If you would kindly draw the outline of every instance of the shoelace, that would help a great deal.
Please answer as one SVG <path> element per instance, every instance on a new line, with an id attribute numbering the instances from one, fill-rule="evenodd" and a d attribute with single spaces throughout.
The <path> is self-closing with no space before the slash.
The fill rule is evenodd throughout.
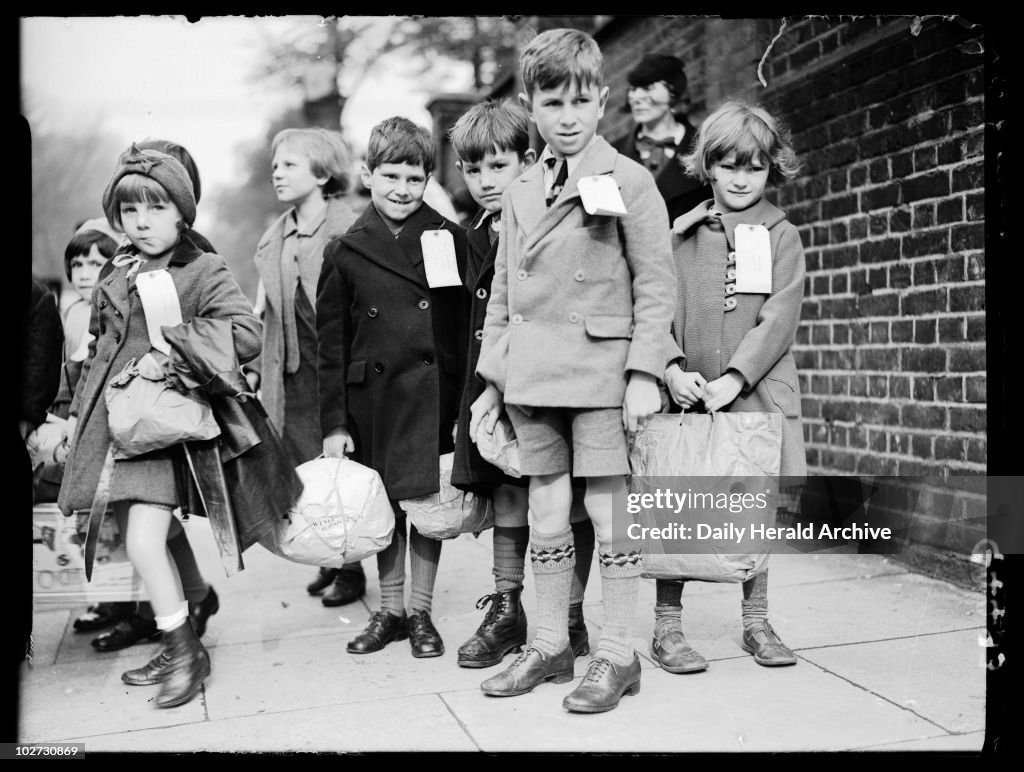
<path id="1" fill-rule="evenodd" d="M 511 664 L 510 669 L 515 667 L 521 664 L 526 660 L 529 655 L 531 651 L 538 651 L 532 646 L 526 646 L 522 651 Z"/>
<path id="2" fill-rule="evenodd" d="M 604 675 L 611 665 L 610 661 L 602 658 L 599 658 L 592 661 L 583 680 L 584 682 L 591 681 L 599 681 Z"/>
<path id="3" fill-rule="evenodd" d="M 487 625 L 493 623 L 498 611 L 500 597 L 498 593 L 493 593 L 481 597 L 476 603 L 476 608 L 481 609 L 490 602 L 490 607 L 486 613 L 481 625 Z"/>

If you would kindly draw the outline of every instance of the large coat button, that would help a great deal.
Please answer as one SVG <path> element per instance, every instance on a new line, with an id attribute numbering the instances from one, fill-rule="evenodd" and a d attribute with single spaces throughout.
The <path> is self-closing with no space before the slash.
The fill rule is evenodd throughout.
<path id="1" fill-rule="evenodd" d="M 422 299 L 418 302 L 418 306 L 421 310 L 425 310 L 429 308 L 429 303 L 427 299 Z"/>
<path id="2" fill-rule="evenodd" d="M 523 322 L 523 318 L 521 314 L 516 313 L 511 316 L 510 320 L 512 324 L 517 325 L 521 324 Z"/>
<path id="3" fill-rule="evenodd" d="M 483 329 L 479 329 L 475 331 L 474 336 L 477 341 L 482 341 L 483 337 Z"/>
<path id="4" fill-rule="evenodd" d="M 429 354 L 428 354 L 423 357 L 423 360 L 424 364 L 429 365 L 433 364 L 434 360 L 433 356 Z"/>
<path id="5" fill-rule="evenodd" d="M 725 291 L 726 295 L 733 295 L 736 291 L 736 287 L 735 283 L 730 282 L 725 284 Z"/>
<path id="6" fill-rule="evenodd" d="M 383 373 L 385 369 L 384 363 L 376 362 L 373 368 L 375 372 L 379 373 Z"/>
<path id="7" fill-rule="evenodd" d="M 584 281 L 585 276 L 583 270 L 581 269 L 576 271 L 574 275 L 574 279 L 579 282 Z"/>
<path id="8" fill-rule="evenodd" d="M 574 324 L 580 322 L 580 314 L 574 311 L 569 313 L 568 318 L 569 321 Z"/>
<path id="9" fill-rule="evenodd" d="M 476 289 L 476 297 L 480 299 L 485 299 L 488 294 L 487 290 L 483 288 Z"/>
<path id="10" fill-rule="evenodd" d="M 528 274 L 526 270 L 520 268 L 516 274 L 518 280 L 522 281 L 528 278 Z"/>
<path id="11" fill-rule="evenodd" d="M 370 318 L 374 318 L 378 315 L 378 311 L 377 307 L 372 307 L 368 309 L 367 314 Z"/>

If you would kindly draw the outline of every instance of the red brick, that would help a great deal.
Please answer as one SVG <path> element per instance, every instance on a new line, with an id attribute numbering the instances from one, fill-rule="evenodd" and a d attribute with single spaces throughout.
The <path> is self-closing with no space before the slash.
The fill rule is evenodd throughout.
<path id="1" fill-rule="evenodd" d="M 825 200 L 821 203 L 821 212 L 822 218 L 826 220 L 845 216 L 858 211 L 858 207 L 857 194 L 850 194 Z"/>
<path id="2" fill-rule="evenodd" d="M 903 258 L 918 257 L 927 255 L 944 254 L 948 251 L 949 236 L 947 229 L 938 229 L 905 235 L 902 242 L 902 254 Z M 919 227 L 915 220 L 915 228 Z"/>
<path id="3" fill-rule="evenodd" d="M 887 158 L 880 158 L 871 162 L 868 166 L 868 170 L 869 178 L 872 183 L 879 183 L 884 182 L 890 179 L 890 160 Z"/>
<path id="4" fill-rule="evenodd" d="M 934 203 L 926 203 L 913 206 L 913 219 L 914 227 L 918 229 L 929 227 L 935 224 L 935 207 Z"/>
<path id="5" fill-rule="evenodd" d="M 933 343 L 936 341 L 937 319 L 916 319 L 914 325 L 914 343 L 924 344 Z"/>
<path id="6" fill-rule="evenodd" d="M 857 188 L 863 186 L 867 180 L 868 168 L 866 165 L 859 165 L 849 169 L 849 184 L 851 188 Z"/>
<path id="7" fill-rule="evenodd" d="M 900 296 L 894 291 L 886 294 L 870 295 L 865 295 L 855 298 L 857 312 L 864 316 L 894 316 L 898 313 Z"/>
<path id="8" fill-rule="evenodd" d="M 966 277 L 968 281 L 975 281 L 984 280 L 985 276 L 985 264 L 984 254 L 967 255 L 966 262 Z"/>
<path id="9" fill-rule="evenodd" d="M 962 348 L 955 348 L 950 350 L 949 363 L 948 369 L 952 372 L 984 372 L 986 369 L 986 353 L 984 347 L 966 347 Z"/>
<path id="10" fill-rule="evenodd" d="M 966 200 L 966 219 L 969 221 L 977 221 L 984 220 L 984 193 L 975 193 L 967 195 Z"/>
<path id="11" fill-rule="evenodd" d="M 889 452 L 893 453 L 904 454 L 909 453 L 910 443 L 910 435 L 906 434 L 889 433 Z M 873 446 L 871 448 L 881 452 L 885 452 L 885 447 L 877 448 Z M 883 432 L 877 432 L 878 435 L 884 436 Z"/>
<path id="12" fill-rule="evenodd" d="M 893 289 L 902 289 L 911 286 L 911 266 L 905 263 L 890 266 L 889 271 L 889 287 Z"/>
<path id="13" fill-rule="evenodd" d="M 905 316 L 933 313 L 945 311 L 947 307 L 947 291 L 944 287 L 910 292 L 903 297 L 900 304 L 901 314 Z"/>
<path id="14" fill-rule="evenodd" d="M 954 287 L 950 289 L 949 304 L 949 310 L 954 312 L 959 311 L 973 311 L 984 310 L 985 306 L 985 286 L 965 286 L 963 287 Z"/>
<path id="15" fill-rule="evenodd" d="M 935 147 L 926 147 L 914 151 L 913 159 L 914 163 L 914 168 L 916 172 L 922 172 L 934 168 L 937 164 L 937 155 Z"/>
<path id="16" fill-rule="evenodd" d="M 950 111 L 950 130 L 955 131 L 982 126 L 984 118 L 983 107 L 981 101 L 975 101 L 955 107 Z"/>
<path id="17" fill-rule="evenodd" d="M 834 274 L 831 278 L 831 292 L 834 294 L 841 294 L 847 292 L 849 274 L 841 273 L 839 274 Z"/>
<path id="18" fill-rule="evenodd" d="M 934 198 L 949 195 L 950 191 L 950 176 L 947 170 L 937 170 L 932 172 L 906 179 L 899 183 L 902 202 L 913 202 L 923 199 Z"/>
<path id="19" fill-rule="evenodd" d="M 928 377 L 915 377 L 913 380 L 913 399 L 919 402 L 924 401 L 933 401 L 934 397 L 935 379 Z"/>
<path id="20" fill-rule="evenodd" d="M 854 265 L 858 262 L 859 256 L 859 248 L 856 244 L 838 247 L 832 247 L 822 250 L 822 268 L 829 269 L 846 267 Z"/>
<path id="21" fill-rule="evenodd" d="M 913 336 L 913 322 L 910 320 L 893 320 L 891 324 L 891 330 L 890 334 L 892 342 L 908 342 L 912 340 Z"/>
<path id="22" fill-rule="evenodd" d="M 811 379 L 811 392 L 815 394 L 829 394 L 830 392 L 829 376 L 823 375 L 812 374 Z"/>
<path id="23" fill-rule="evenodd" d="M 812 345 L 822 345 L 830 342 L 830 331 L 828 325 L 815 325 L 812 329 L 812 335 L 811 339 Z"/>
<path id="24" fill-rule="evenodd" d="M 963 159 L 964 151 L 962 139 L 954 138 L 941 143 L 937 148 L 937 160 L 940 165 L 947 165 L 959 162 Z"/>
<path id="25" fill-rule="evenodd" d="M 830 291 L 830 276 L 815 276 L 812 283 L 813 289 L 811 294 L 818 295 L 827 295 Z"/>
<path id="26" fill-rule="evenodd" d="M 960 376 L 944 376 L 936 380 L 935 387 L 935 398 L 938 401 L 951 402 L 962 402 L 964 394 L 963 387 L 963 378 Z"/>
<path id="27" fill-rule="evenodd" d="M 794 359 L 798 369 L 805 370 L 813 370 L 818 368 L 819 356 L 819 351 L 812 349 L 794 350 Z"/>
<path id="28" fill-rule="evenodd" d="M 860 193 L 860 211 L 866 213 L 874 210 L 896 206 L 901 200 L 901 186 L 898 182 L 865 190 Z M 840 216 L 852 213 L 855 209 L 836 210 L 836 214 L 832 214 L 832 208 L 823 208 L 822 213 L 827 217 Z"/>
<path id="29" fill-rule="evenodd" d="M 967 332 L 966 339 L 971 342 L 982 341 L 986 340 L 986 320 L 984 316 L 971 316 L 967 317 Z"/>
<path id="30" fill-rule="evenodd" d="M 911 216 L 910 209 L 906 207 L 900 207 L 889 212 L 889 230 L 894 233 L 899 233 L 908 231 L 911 227 Z"/>
<path id="31" fill-rule="evenodd" d="M 962 407 L 954 407 L 949 410 L 950 426 L 951 431 L 985 431 L 986 425 L 986 412 L 984 408 Z"/>
<path id="32" fill-rule="evenodd" d="M 819 318 L 820 314 L 820 307 L 818 302 L 811 300 L 805 298 L 802 303 L 801 310 L 801 319 L 806 320 Z"/>
<path id="33" fill-rule="evenodd" d="M 908 348 L 903 353 L 903 372 L 911 372 L 937 373 L 946 370 L 946 349 L 938 346 L 921 346 L 923 347 Z"/>
<path id="34" fill-rule="evenodd" d="M 987 402 L 987 376 L 969 376 L 965 378 L 966 384 L 966 402 L 983 403 Z"/>
<path id="35" fill-rule="evenodd" d="M 941 460 L 963 460 L 965 457 L 965 442 L 963 439 L 951 437 L 937 437 L 935 440 L 935 458 Z"/>
<path id="36" fill-rule="evenodd" d="M 897 260 L 900 256 L 900 238 L 887 238 L 883 239 L 871 240 L 861 243 L 860 248 L 860 259 L 862 263 L 868 263 Z"/>
<path id="37" fill-rule="evenodd" d="M 932 457 L 932 437 L 925 435 L 911 435 L 911 452 L 914 456 L 927 459 Z"/>
<path id="38" fill-rule="evenodd" d="M 821 351 L 821 358 L 820 360 L 822 369 L 835 369 L 848 370 L 853 369 L 855 359 L 853 350 L 846 348 L 840 349 L 828 349 Z"/>
<path id="39" fill-rule="evenodd" d="M 892 176 L 895 179 L 900 179 L 910 175 L 913 171 L 913 151 L 907 151 L 892 156 L 891 160 Z"/>
<path id="40" fill-rule="evenodd" d="M 857 350 L 856 354 L 857 368 L 863 370 L 894 371 L 898 369 L 899 352 L 895 349 L 887 347 L 883 348 L 862 348 Z"/>
<path id="41" fill-rule="evenodd" d="M 869 322 L 869 341 L 874 344 L 883 343 L 889 343 L 889 321 L 881 321 L 879 322 Z"/>
<path id="42" fill-rule="evenodd" d="M 849 394 L 849 375 L 832 375 L 830 378 L 830 393 L 834 396 L 845 395 Z"/>
<path id="43" fill-rule="evenodd" d="M 965 331 L 966 325 L 964 317 L 949 317 L 940 319 L 938 323 L 938 333 L 940 342 L 960 342 L 965 340 Z"/>
<path id="44" fill-rule="evenodd" d="M 895 424 L 898 419 L 899 413 L 899 409 L 894 405 L 886 403 L 872 402 L 861 402 L 856 404 L 856 420 L 861 423 L 887 426 Z"/>
<path id="45" fill-rule="evenodd" d="M 838 344 L 845 344 L 849 343 L 850 334 L 848 325 L 842 324 L 837 324 L 833 326 L 833 343 Z"/>
<path id="46" fill-rule="evenodd" d="M 938 224 L 947 224 L 957 222 L 961 222 L 964 218 L 964 199 L 961 195 L 957 197 L 938 202 L 936 212 L 936 220 Z"/>
<path id="47" fill-rule="evenodd" d="M 849 380 L 850 396 L 866 397 L 868 392 L 868 378 L 864 375 L 854 375 Z"/>
<path id="48" fill-rule="evenodd" d="M 888 375 L 889 381 L 888 386 L 890 398 L 897 399 L 905 399 L 910 397 L 910 378 L 903 375 Z"/>
<path id="49" fill-rule="evenodd" d="M 984 223 L 973 223 L 971 224 L 953 226 L 951 234 L 951 248 L 955 251 L 978 249 L 984 248 Z"/>
<path id="50" fill-rule="evenodd" d="M 873 398 L 886 398 L 888 394 L 887 384 L 888 376 L 884 375 L 869 375 L 868 392 L 869 396 Z"/>
<path id="51" fill-rule="evenodd" d="M 972 462 L 983 463 L 987 463 L 987 442 L 983 439 L 971 438 L 967 440 L 967 460 Z"/>
<path id="52" fill-rule="evenodd" d="M 952 191 L 957 192 L 967 190 L 976 190 L 984 187 L 984 161 L 977 161 L 965 166 L 955 169 L 952 175 Z"/>

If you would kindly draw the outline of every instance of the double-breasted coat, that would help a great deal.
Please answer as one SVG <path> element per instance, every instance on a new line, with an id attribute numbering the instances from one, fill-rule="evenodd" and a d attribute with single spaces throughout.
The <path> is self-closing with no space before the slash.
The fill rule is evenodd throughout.
<path id="1" fill-rule="evenodd" d="M 93 291 L 90 332 L 94 336 L 69 412 L 78 419 L 57 504 L 66 515 L 91 506 L 111 439 L 103 394 L 108 381 L 122 369 L 129 359 L 143 357 L 151 348 L 141 301 L 134 283 L 128 279 L 129 266 L 114 267 L 113 261 L 106 263 Z M 261 324 L 221 256 L 203 252 L 185 232 L 166 265 L 177 292 L 184 323 L 196 317 L 230 318 L 238 362 L 248 362 L 260 352 Z M 173 448 L 117 462 L 110 483 L 110 501 L 130 499 L 176 506 L 181 503 L 173 471 Z"/>
<path id="2" fill-rule="evenodd" d="M 423 203 L 406 221 L 396 239 L 371 203 L 345 236 L 332 240 L 325 249 L 316 302 L 321 426 L 325 437 L 340 426 L 350 431 L 356 448 L 352 458 L 380 472 L 389 497 L 398 500 L 428 495 L 439 491 L 439 454 L 453 451 L 452 432 L 457 416 L 467 351 L 468 299 L 464 285 L 430 288 L 427 282 L 420 239 L 426 231 L 443 230 L 452 235 L 460 278 L 466 275 L 466 232 Z"/>
<path id="3" fill-rule="evenodd" d="M 455 452 L 452 476 L 453 484 L 465 490 L 485 493 L 502 484 L 526 485 L 525 479 L 509 477 L 496 467 L 483 459 L 468 432 L 471 419 L 471 405 L 483 393 L 485 385 L 474 373 L 479 356 L 488 302 L 494 275 L 494 265 L 497 252 L 497 240 L 492 244 L 489 235 L 491 228 L 491 217 L 482 209 L 471 222 L 466 234 L 468 245 L 466 279 L 466 287 L 470 294 L 470 314 L 466 371 L 459 410 L 458 431 L 455 440 Z"/>
<path id="4" fill-rule="evenodd" d="M 258 242 L 254 260 L 265 294 L 265 307 L 263 317 L 263 339 L 261 356 L 250 365 L 260 373 L 261 401 L 278 431 L 285 432 L 285 391 L 284 387 L 285 339 L 282 316 L 285 293 L 282 284 L 281 262 L 285 236 L 285 227 L 291 208 L 270 226 Z M 327 211 L 322 226 L 310 237 L 309 250 L 317 275 L 321 270 L 323 249 L 331 239 L 343 235 L 356 220 L 356 215 L 346 203 L 337 197 L 328 198 Z M 314 303 L 316 299 L 311 297 L 309 302 Z"/>
<path id="5" fill-rule="evenodd" d="M 665 364 L 663 348 L 673 316 L 675 277 L 666 207 L 648 170 L 622 155 L 599 136 L 582 153 L 557 199 L 547 208 L 542 164 L 535 164 L 507 187 L 503 195 L 499 243 L 477 374 L 501 389 L 507 404 L 548 407 L 606 408 L 622 406 L 629 371 L 645 372 L 661 380 Z M 627 212 L 625 216 L 590 215 L 584 210 L 577 185 L 582 176 L 611 175 L 618 186 Z"/>
<path id="6" fill-rule="evenodd" d="M 712 195 L 709 186 L 687 175 L 681 162 L 682 156 L 691 151 L 696 129 L 684 118 L 680 121 L 685 127 L 685 133 L 682 140 L 675 148 L 675 155 L 654 175 L 656 184 L 667 208 L 670 223 Z M 642 163 L 636 142 L 639 126 L 635 128 L 614 142 L 613 145 L 618 152 L 635 161 Z"/>
<path id="7" fill-rule="evenodd" d="M 738 397 L 724 410 L 781 413 L 784 417 L 780 476 L 797 485 L 807 473 L 802 429 L 800 395 L 795 362 L 791 349 L 794 342 L 802 306 L 805 266 L 803 249 L 797 229 L 779 209 L 764 199 L 745 211 L 723 214 L 721 231 L 700 223 L 682 236 L 673 236 L 673 254 L 678 272 L 677 305 L 673 326 L 675 342 L 684 354 L 683 370 L 699 372 L 710 382 L 732 368 L 743 376 L 744 384 Z M 726 296 L 727 255 L 735 249 L 734 234 L 738 224 L 763 224 L 769 231 L 772 261 L 772 292 L 768 294 L 737 293 Z M 725 311 L 725 297 L 736 298 L 735 308 Z"/>

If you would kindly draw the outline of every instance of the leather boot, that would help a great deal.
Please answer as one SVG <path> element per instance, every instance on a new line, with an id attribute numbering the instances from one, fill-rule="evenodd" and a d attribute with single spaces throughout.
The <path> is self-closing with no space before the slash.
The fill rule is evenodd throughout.
<path id="1" fill-rule="evenodd" d="M 192 625 L 187 621 L 171 630 L 164 631 L 164 638 L 169 660 L 156 701 L 159 708 L 175 707 L 187 703 L 199 693 L 204 680 L 210 673 L 210 661 L 208 653 L 199 640 Z"/>
<path id="2" fill-rule="evenodd" d="M 207 595 L 200 601 L 188 604 L 190 619 L 197 636 L 200 638 L 205 634 L 208 618 L 219 611 L 219 599 L 213 587 L 210 585 Z"/>
<path id="3" fill-rule="evenodd" d="M 328 587 L 332 584 L 337 573 L 338 569 L 328 568 L 320 568 L 316 578 L 305 588 L 310 595 L 319 595 Z"/>
<path id="4" fill-rule="evenodd" d="M 589 638 L 589 634 L 585 624 L 582 608 L 582 603 L 577 603 L 569 605 L 569 632 L 570 644 L 574 657 L 586 656 L 590 653 Z"/>
<path id="5" fill-rule="evenodd" d="M 527 646 L 506 670 L 481 683 L 481 690 L 487 695 L 499 697 L 517 696 L 529 692 L 542 682 L 551 681 L 557 684 L 566 683 L 574 679 L 574 658 L 570 646 L 553 656 L 546 655 L 532 646 Z"/>
<path id="6" fill-rule="evenodd" d="M 473 668 L 486 668 L 500 663 L 508 652 L 526 645 L 527 625 L 527 618 L 521 603 L 522 587 L 513 590 L 501 591 L 483 597 L 478 600 L 476 605 L 479 610 L 489 603 L 490 606 L 476 632 L 459 648 L 457 664 L 462 667 Z"/>
<path id="7" fill-rule="evenodd" d="M 138 686 L 155 685 L 162 682 L 167 672 L 167 668 L 170 663 L 170 657 L 166 648 L 162 648 L 156 656 L 142 667 L 130 670 L 122 674 L 121 678 L 124 684 Z"/>
<path id="8" fill-rule="evenodd" d="M 345 605 L 359 600 L 365 593 L 365 574 L 361 566 L 357 564 L 354 568 L 347 565 L 337 570 L 333 583 L 321 599 L 322 605 L 329 607 Z"/>

